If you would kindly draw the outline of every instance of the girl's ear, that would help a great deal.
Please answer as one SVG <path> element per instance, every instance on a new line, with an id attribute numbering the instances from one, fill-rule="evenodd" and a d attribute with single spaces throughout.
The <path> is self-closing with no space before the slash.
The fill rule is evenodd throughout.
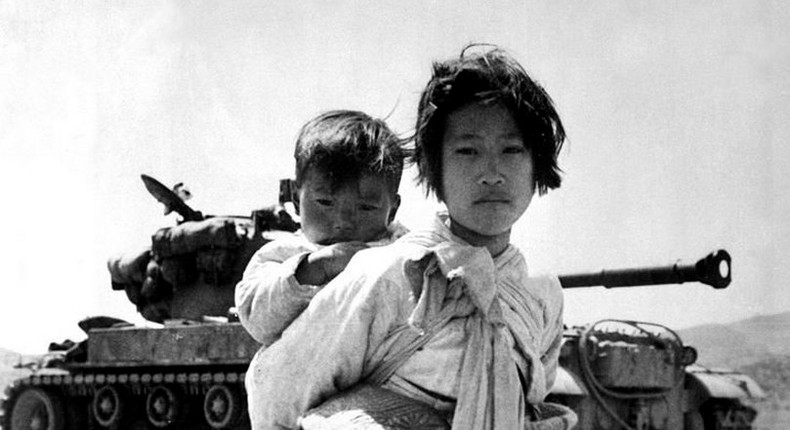
<path id="1" fill-rule="evenodd" d="M 293 203 L 295 212 L 296 212 L 296 215 L 300 215 L 300 205 L 299 194 L 298 190 L 294 185 L 291 189 L 291 194 L 290 198 L 292 203 Z"/>
<path id="2" fill-rule="evenodd" d="M 388 217 L 388 223 L 392 223 L 394 220 L 396 214 L 401 202 L 401 198 L 399 194 L 395 194 L 395 195 L 392 202 L 391 201 L 391 206 Z"/>

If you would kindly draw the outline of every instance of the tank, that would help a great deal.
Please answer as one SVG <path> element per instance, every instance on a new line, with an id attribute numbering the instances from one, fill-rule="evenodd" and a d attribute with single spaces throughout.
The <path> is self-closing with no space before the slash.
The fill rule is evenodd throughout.
<path id="1" fill-rule="evenodd" d="M 548 400 L 568 405 L 579 415 L 578 430 L 606 429 L 623 429 L 750 430 L 757 412 L 746 403 L 765 397 L 761 389 L 749 376 L 726 370 L 713 370 L 693 365 L 697 359 L 697 350 L 684 344 L 678 335 L 668 327 L 647 322 L 606 319 L 588 325 L 566 329 L 561 349 L 557 379 Z M 692 264 L 677 263 L 669 266 L 612 270 L 559 276 L 564 289 L 599 286 L 613 288 L 693 282 L 705 283 L 716 289 L 726 288 L 731 280 L 731 257 L 725 250 L 719 250 Z"/>
<path id="2" fill-rule="evenodd" d="M 55 343 L 31 375 L 16 380 L 6 388 L 0 406 L 1 428 L 14 430 L 119 429 L 249 429 L 243 384 L 246 368 L 259 346 L 244 330 L 232 308 L 234 289 L 251 255 L 264 243 L 295 231 L 299 226 L 282 207 L 292 196 L 291 181 L 281 180 L 279 203 L 244 216 L 207 216 L 185 204 L 189 194 L 180 183 L 171 189 L 149 176 L 141 175 L 146 189 L 165 206 L 165 215 L 173 211 L 181 215 L 175 226 L 162 228 L 152 235 L 150 247 L 109 258 L 110 288 L 125 295 L 150 325 L 140 326 L 109 316 L 96 316 L 79 322 L 88 339 Z M 550 395 L 551 400 L 568 405 L 580 415 L 577 429 L 750 429 L 755 413 L 741 401 L 763 395 L 758 386 L 747 375 L 692 367 L 697 351 L 683 343 L 671 329 L 646 322 L 608 320 L 565 330 L 557 381 Z M 560 276 L 564 289 L 590 286 L 625 287 L 666 283 L 703 282 L 724 289 L 730 281 L 730 256 L 722 250 L 691 266 L 644 268 Z"/>
<path id="3" fill-rule="evenodd" d="M 180 183 L 169 189 L 151 176 L 141 175 L 145 187 L 165 208 L 165 215 L 175 211 L 180 216 L 177 225 L 160 229 L 152 235 L 149 247 L 110 258 L 108 262 L 112 289 L 125 295 L 150 325 L 137 326 L 110 316 L 97 316 L 78 322 L 87 335 L 85 341 L 52 343 L 49 352 L 31 375 L 17 380 L 7 388 L 0 408 L 2 428 L 14 430 L 113 429 L 232 429 L 248 427 L 243 386 L 244 374 L 253 355 L 260 347 L 243 328 L 233 310 L 234 288 L 253 253 L 264 244 L 282 234 L 291 234 L 300 227 L 280 204 L 254 211 L 248 216 L 211 216 L 192 209 L 185 201 L 189 194 Z M 280 193 L 283 201 L 290 195 L 289 181 L 282 181 Z"/>

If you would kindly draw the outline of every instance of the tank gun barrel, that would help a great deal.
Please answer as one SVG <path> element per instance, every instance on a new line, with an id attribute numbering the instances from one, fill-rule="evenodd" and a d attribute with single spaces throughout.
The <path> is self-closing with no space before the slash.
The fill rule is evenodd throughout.
<path id="1" fill-rule="evenodd" d="M 711 286 L 716 289 L 726 288 L 731 283 L 731 258 L 728 252 L 724 250 L 719 250 L 710 254 L 693 264 L 683 264 L 679 262 L 672 265 L 655 267 L 605 270 L 598 272 L 562 275 L 558 277 L 564 289 L 573 288 L 599 286 L 610 288 L 668 284 L 681 284 L 687 282 L 700 282 Z"/>

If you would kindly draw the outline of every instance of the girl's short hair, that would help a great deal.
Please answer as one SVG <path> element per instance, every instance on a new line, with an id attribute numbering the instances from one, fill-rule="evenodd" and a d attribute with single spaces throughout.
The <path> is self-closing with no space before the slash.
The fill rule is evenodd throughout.
<path id="1" fill-rule="evenodd" d="M 418 182 L 425 186 L 427 194 L 433 193 L 443 201 L 441 154 L 445 122 L 451 113 L 471 103 L 495 104 L 500 103 L 510 110 L 521 132 L 525 145 L 533 157 L 536 187 L 540 194 L 560 186 L 561 180 L 557 159 L 565 138 L 565 131 L 551 99 L 544 89 L 529 76 L 519 63 L 501 49 L 495 47 L 484 52 L 468 52 L 482 45 L 469 45 L 463 49 L 459 58 L 433 64 L 433 74 L 422 94 L 418 109 L 413 160 L 418 165 Z"/>
<path id="2" fill-rule="evenodd" d="M 365 175 L 380 175 L 384 177 L 391 192 L 397 194 L 404 164 L 405 152 L 403 142 L 386 124 L 383 120 L 373 118 L 363 112 L 347 110 L 334 110 L 323 113 L 309 121 L 302 127 L 296 141 L 294 156 L 296 161 L 296 186 L 301 187 L 308 170 L 315 169 L 325 174 L 331 181 L 330 188 L 333 190 L 349 181 L 358 179 Z"/>

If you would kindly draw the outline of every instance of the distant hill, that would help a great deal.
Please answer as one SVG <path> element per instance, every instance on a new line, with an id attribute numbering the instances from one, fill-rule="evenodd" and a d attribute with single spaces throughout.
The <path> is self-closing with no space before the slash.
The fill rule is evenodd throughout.
<path id="1" fill-rule="evenodd" d="M 4 368 L 11 367 L 19 362 L 20 359 L 22 355 L 13 351 L 2 348 L 0 348 L 0 368 Z"/>
<path id="2" fill-rule="evenodd" d="M 18 353 L 6 349 L 0 348 L 0 393 L 1 395 L 4 388 L 15 379 L 30 374 L 29 369 L 17 369 L 12 366 L 19 364 L 20 360 L 24 362 L 27 358 Z"/>
<path id="3" fill-rule="evenodd" d="M 722 367 L 737 368 L 774 358 L 781 358 L 790 356 L 790 312 L 759 316 L 727 324 L 714 324 L 697 326 L 677 331 L 685 343 L 697 349 L 699 355 L 698 364 L 709 367 Z"/>
<path id="4" fill-rule="evenodd" d="M 758 410 L 757 420 L 754 424 L 754 429 L 790 429 L 790 361 L 790 312 L 778 314 L 758 316 L 728 324 L 715 324 L 698 326 L 678 331 L 685 344 L 695 347 L 698 352 L 698 364 L 708 367 L 724 367 L 736 370 L 752 377 L 766 393 L 766 398 L 752 405 Z"/>

